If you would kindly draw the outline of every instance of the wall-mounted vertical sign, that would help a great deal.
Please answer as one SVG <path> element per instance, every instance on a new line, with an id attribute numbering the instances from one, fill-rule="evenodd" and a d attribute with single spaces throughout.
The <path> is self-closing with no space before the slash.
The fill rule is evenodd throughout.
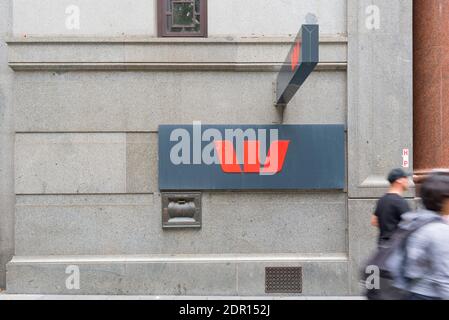
<path id="1" fill-rule="evenodd" d="M 409 153 L 409 149 L 403 149 L 402 156 L 403 162 L 402 167 L 405 168 L 409 168 L 410 166 L 410 160 Z"/>
<path id="2" fill-rule="evenodd" d="M 344 125 L 203 125 L 200 123 L 192 125 L 159 125 L 159 187 L 161 191 L 177 190 L 229 190 L 320 189 L 343 189 L 345 185 L 345 132 Z"/>
<path id="3" fill-rule="evenodd" d="M 319 25 L 311 24 L 302 25 L 302 26 L 288 55 L 281 69 L 277 79 L 276 94 L 276 105 L 287 105 L 317 65 L 319 61 Z"/>

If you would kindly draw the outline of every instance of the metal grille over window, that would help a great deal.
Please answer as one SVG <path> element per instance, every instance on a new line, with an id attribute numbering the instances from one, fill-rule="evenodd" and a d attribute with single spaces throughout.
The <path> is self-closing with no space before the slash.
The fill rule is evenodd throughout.
<path id="1" fill-rule="evenodd" d="M 302 267 L 266 267 L 265 272 L 265 289 L 266 293 L 302 293 Z"/>
<path id="2" fill-rule="evenodd" d="M 206 23 L 207 17 L 207 8 L 206 6 L 207 0 L 159 0 L 159 35 L 162 36 L 186 37 L 191 36 L 205 37 L 207 34 L 207 27 Z"/>

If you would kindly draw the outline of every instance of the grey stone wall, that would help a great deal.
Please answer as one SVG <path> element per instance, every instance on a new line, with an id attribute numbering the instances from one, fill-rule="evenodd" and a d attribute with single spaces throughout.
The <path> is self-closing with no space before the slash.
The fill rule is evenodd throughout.
<path id="1" fill-rule="evenodd" d="M 8 110 L 14 106 L 14 123 L 2 120 L 2 124 L 16 135 L 6 134 L 4 165 L 10 165 L 15 147 L 14 166 L 5 171 L 11 182 L 2 188 L 9 197 L 1 209 L 15 205 L 15 256 L 8 266 L 7 290 L 12 293 L 121 294 L 264 295 L 264 266 L 303 266 L 304 295 L 346 295 L 359 293 L 357 275 L 360 264 L 374 246 L 376 231 L 368 225 L 375 201 L 386 189 L 385 172 L 401 165 L 402 148 L 412 148 L 411 10 L 413 1 L 295 1 L 249 0 L 209 1 L 209 39 L 155 39 L 154 1 L 134 0 L 131 10 L 122 10 L 123 1 L 69 1 L 81 6 L 84 21 L 79 31 L 64 29 L 66 1 L 43 1 L 15 0 L 13 34 L 8 40 L 7 59 L 5 46 L 0 47 L 2 83 L 11 93 Z M 347 125 L 348 189 L 340 192 L 204 192 L 203 197 L 203 229 L 162 231 L 160 194 L 157 185 L 157 129 L 159 124 L 187 124 L 197 120 L 210 124 L 323 124 L 342 123 Z M 273 106 L 273 82 L 291 44 L 292 36 L 310 13 L 315 14 L 321 25 L 320 64 L 282 115 Z M 366 6 L 375 4 L 381 9 L 381 29 L 366 30 Z M 66 266 L 78 265 L 81 273 L 81 290 L 69 290 L 66 286 Z M 7 224 L 0 226 L 6 235 L 13 235 L 12 212 L 0 216 Z M 9 236 L 8 255 L 12 252 L 12 240 Z M 96 20 L 88 18 L 96 11 Z M 273 15 L 273 5 L 279 14 Z"/>
<path id="2" fill-rule="evenodd" d="M 6 263 L 12 258 L 14 251 L 14 237 L 13 233 L 14 227 L 14 205 L 15 201 L 14 190 L 13 156 L 14 144 L 13 114 L 12 95 L 12 85 L 13 71 L 8 67 L 7 60 L 7 48 L 5 40 L 11 29 L 10 19 L 11 9 L 11 2 L 8 0 L 0 0 L 0 13 L 1 17 L 0 22 L 0 289 L 5 288 L 6 282 L 5 273 L 6 275 Z"/>
<path id="3" fill-rule="evenodd" d="M 352 292 L 358 292 L 357 278 L 360 266 L 375 245 L 373 240 L 375 233 L 367 225 L 376 203 L 375 199 L 381 196 L 388 186 L 385 176 L 391 168 L 402 167 L 402 149 L 413 150 L 413 82 L 412 78 L 413 60 L 412 19 L 413 21 L 412 1 L 408 0 L 390 1 L 348 0 L 348 172 L 349 254 Z M 367 7 L 374 5 L 378 8 L 380 15 L 380 24 L 378 29 L 367 28 Z M 414 187 L 406 196 L 414 198 Z M 413 170 L 413 162 L 411 157 L 411 164 L 409 170 Z"/>
<path id="4" fill-rule="evenodd" d="M 328 194 L 276 193 L 247 193 L 234 192 L 230 193 L 207 193 L 203 195 L 203 228 L 199 230 L 182 230 L 162 231 L 161 226 L 161 202 L 159 194 L 147 195 L 117 195 L 113 196 L 93 195 L 85 196 L 81 195 L 21 196 L 17 197 L 16 254 L 20 256 L 79 255 L 172 254 L 282 254 L 287 253 L 342 254 L 346 253 L 346 213 L 345 196 L 341 193 Z"/>
<path id="5" fill-rule="evenodd" d="M 387 1 L 349 1 L 349 13 L 353 18 L 348 20 L 348 143 L 348 155 L 351 168 L 349 172 L 349 197 L 354 198 L 368 198 L 382 195 L 388 183 L 385 178 L 388 168 L 402 166 L 402 149 L 412 149 L 413 145 L 413 93 L 412 72 L 413 68 L 412 11 L 412 1 L 404 0 L 388 2 Z M 374 4 L 380 9 L 380 28 L 371 30 L 366 27 L 365 8 Z M 411 168 L 413 168 L 413 162 L 411 157 Z"/>

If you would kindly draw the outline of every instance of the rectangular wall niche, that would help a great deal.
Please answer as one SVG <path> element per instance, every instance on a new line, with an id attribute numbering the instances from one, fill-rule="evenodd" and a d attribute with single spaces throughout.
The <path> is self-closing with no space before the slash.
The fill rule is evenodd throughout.
<path id="1" fill-rule="evenodd" d="M 162 193 L 162 224 L 163 228 L 201 228 L 201 193 Z"/>

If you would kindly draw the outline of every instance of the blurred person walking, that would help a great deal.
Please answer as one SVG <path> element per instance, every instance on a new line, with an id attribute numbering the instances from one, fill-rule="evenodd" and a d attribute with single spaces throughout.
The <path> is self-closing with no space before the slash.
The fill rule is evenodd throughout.
<path id="1" fill-rule="evenodd" d="M 436 173 L 429 176 L 423 183 L 420 190 L 420 195 L 424 208 L 414 212 L 407 213 L 402 216 L 403 221 L 399 225 L 399 229 L 407 231 L 415 230 L 405 240 L 402 251 L 398 249 L 387 264 L 391 266 L 396 287 L 409 293 L 405 298 L 411 300 L 434 300 L 449 299 L 449 175 Z"/>
<path id="2" fill-rule="evenodd" d="M 385 243 L 390 239 L 392 234 L 397 230 L 399 222 L 401 221 L 401 216 L 405 213 L 410 211 L 410 208 L 406 201 L 403 197 L 403 193 L 407 191 L 409 187 L 409 174 L 399 168 L 400 169 L 393 169 L 389 174 L 387 179 L 390 183 L 390 187 L 388 191 L 377 203 L 376 208 L 371 220 L 372 225 L 379 228 L 379 236 L 378 241 L 379 245 Z"/>

